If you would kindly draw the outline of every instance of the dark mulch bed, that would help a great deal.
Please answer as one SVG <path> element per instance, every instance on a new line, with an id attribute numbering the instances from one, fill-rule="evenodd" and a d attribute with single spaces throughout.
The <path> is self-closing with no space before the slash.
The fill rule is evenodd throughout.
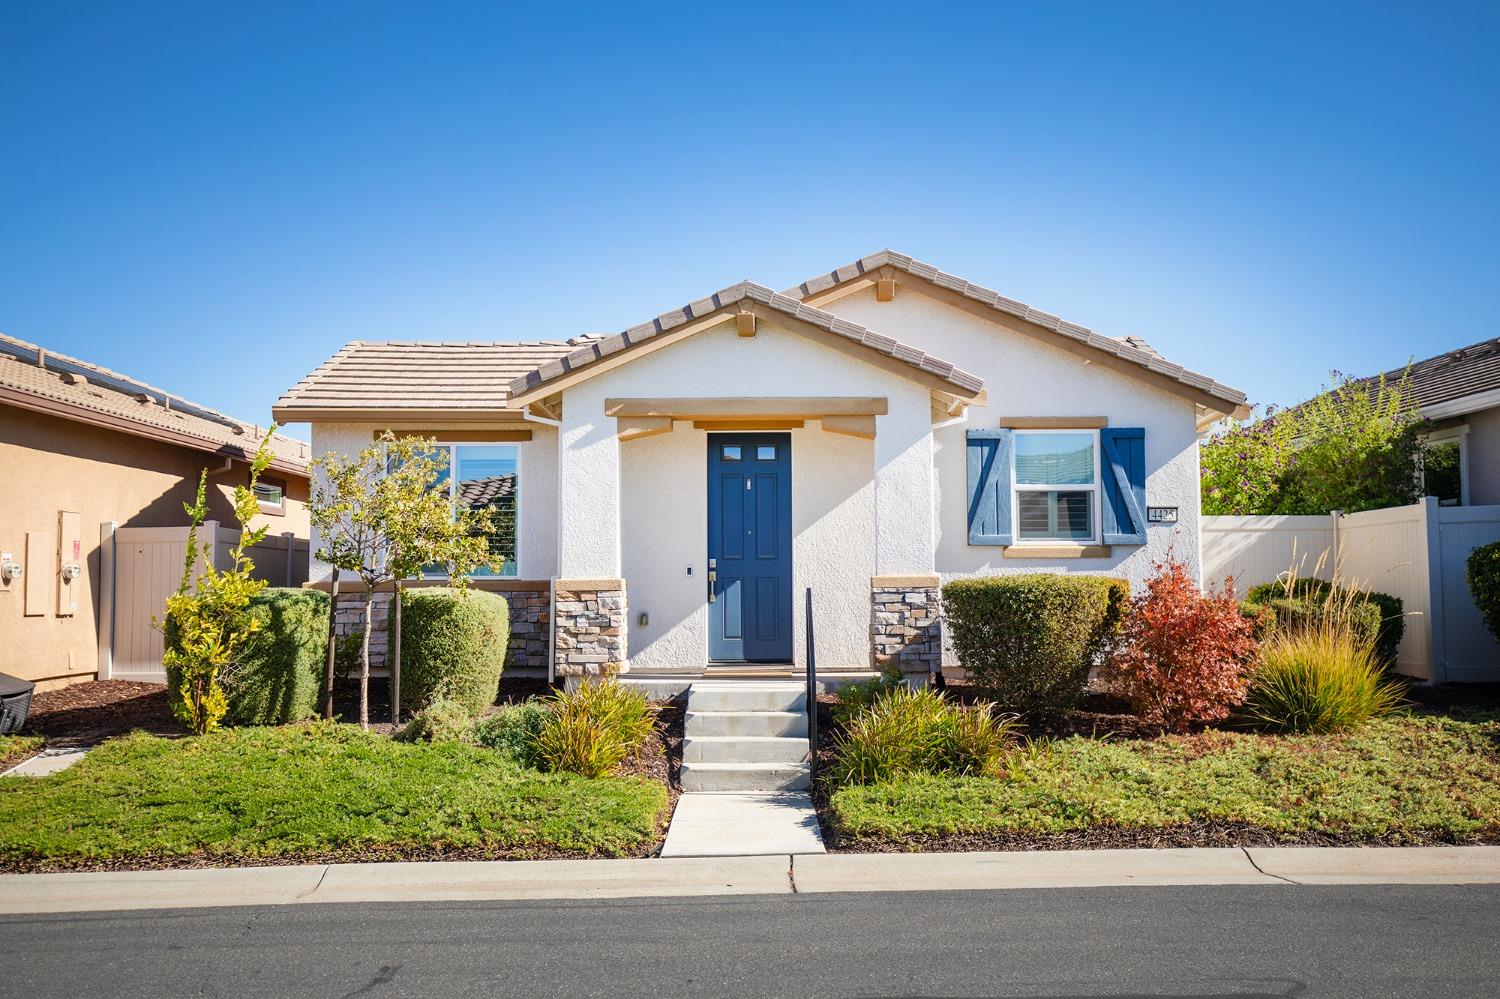
<path id="1" fill-rule="evenodd" d="M 165 736 L 180 736 L 185 731 L 172 715 L 167 703 L 166 688 L 163 684 L 109 680 L 84 682 L 34 695 L 26 730 L 45 736 L 49 745 L 91 744 L 138 729 Z"/>
<path id="2" fill-rule="evenodd" d="M 1145 828 L 1099 827 L 1061 833 L 1028 833 L 1022 832 L 912 836 L 898 839 L 859 839 L 843 836 L 824 823 L 822 828 L 826 846 L 832 850 L 851 853 L 906 852 L 1039 851 L 1126 848 L 1167 848 L 1305 846 L 1414 846 L 1500 843 L 1500 833 L 1461 839 L 1435 834 L 1420 837 L 1407 832 L 1398 837 L 1343 836 L 1316 832 L 1283 833 L 1248 824 L 1220 822 L 1201 822 L 1168 827 Z"/>

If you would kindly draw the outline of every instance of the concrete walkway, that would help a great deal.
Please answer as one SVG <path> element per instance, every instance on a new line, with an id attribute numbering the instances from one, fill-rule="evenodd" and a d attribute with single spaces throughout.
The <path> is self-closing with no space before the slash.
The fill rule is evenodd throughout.
<path id="1" fill-rule="evenodd" d="M 1275 885 L 1289 889 L 1303 885 L 1500 883 L 1500 846 L 1415 848 L 1319 848 L 1122 850 L 937 854 L 821 854 L 790 856 L 505 862 L 355 864 L 159 871 L 0 875 L 0 914 L 349 902 L 560 899 L 973 890 L 992 889 L 1215 885 Z"/>
<path id="2" fill-rule="evenodd" d="M 63 746 L 65 747 L 46 748 L 36 755 L 0 773 L 0 777 L 9 776 L 30 776 L 35 777 L 46 776 L 68 768 L 81 759 L 91 747 L 87 746 Z"/>
<path id="3" fill-rule="evenodd" d="M 810 795 L 804 792 L 745 792 L 685 793 L 679 798 L 661 855 L 666 857 L 753 856 L 771 854 L 821 854 L 825 852 L 817 817 Z"/>

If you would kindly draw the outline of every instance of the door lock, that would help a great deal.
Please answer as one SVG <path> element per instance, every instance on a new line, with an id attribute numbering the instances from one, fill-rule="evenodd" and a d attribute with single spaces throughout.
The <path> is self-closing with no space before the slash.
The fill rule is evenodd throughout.
<path id="1" fill-rule="evenodd" d="M 713 604 L 716 600 L 715 587 L 717 575 L 716 569 L 710 568 L 707 575 L 708 593 L 708 602 Z"/>

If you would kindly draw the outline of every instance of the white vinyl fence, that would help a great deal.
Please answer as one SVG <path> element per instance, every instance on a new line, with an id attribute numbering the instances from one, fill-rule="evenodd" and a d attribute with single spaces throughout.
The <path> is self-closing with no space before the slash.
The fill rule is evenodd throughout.
<path id="1" fill-rule="evenodd" d="M 1210 585 L 1232 574 L 1241 593 L 1257 583 L 1273 581 L 1295 564 L 1298 575 L 1331 578 L 1336 567 L 1341 578 L 1363 588 L 1386 592 L 1402 598 L 1406 619 L 1396 667 L 1405 674 L 1438 682 L 1500 682 L 1500 646 L 1485 628 L 1466 584 L 1466 560 L 1474 547 L 1500 540 L 1500 506 L 1440 507 L 1432 497 L 1409 506 L 1330 516 L 1204 517 L 1202 521 L 1203 579 Z"/>
<path id="2" fill-rule="evenodd" d="M 101 585 L 99 627 L 99 678 L 162 682 L 162 634 L 152 623 L 163 616 L 166 599 L 181 582 L 189 527 L 146 528 L 117 527 L 113 522 L 101 525 Z M 272 586 L 298 586 L 309 578 L 308 539 L 269 534 L 248 552 L 255 563 L 255 577 L 267 580 Z M 239 532 L 210 521 L 199 527 L 202 550 L 213 554 L 215 568 L 227 568 L 230 548 L 239 540 Z"/>

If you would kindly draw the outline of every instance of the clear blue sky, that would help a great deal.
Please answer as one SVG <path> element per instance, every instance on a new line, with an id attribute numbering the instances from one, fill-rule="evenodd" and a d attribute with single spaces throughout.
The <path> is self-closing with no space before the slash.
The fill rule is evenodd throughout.
<path id="1" fill-rule="evenodd" d="M 1315 391 L 1330 368 L 1367 373 L 1496 335 L 1500 5 L 1145 4 L 947 5 L 633 5 L 80 3 L 14 0 L 0 5 L 0 330 L 110 366 L 247 419 L 265 420 L 276 396 L 349 339 L 521 339 L 621 329 L 747 276 L 779 288 L 887 245 L 1108 334 L 1141 333 L 1170 358 L 1248 391 L 1253 401 L 1290 403 Z"/>

